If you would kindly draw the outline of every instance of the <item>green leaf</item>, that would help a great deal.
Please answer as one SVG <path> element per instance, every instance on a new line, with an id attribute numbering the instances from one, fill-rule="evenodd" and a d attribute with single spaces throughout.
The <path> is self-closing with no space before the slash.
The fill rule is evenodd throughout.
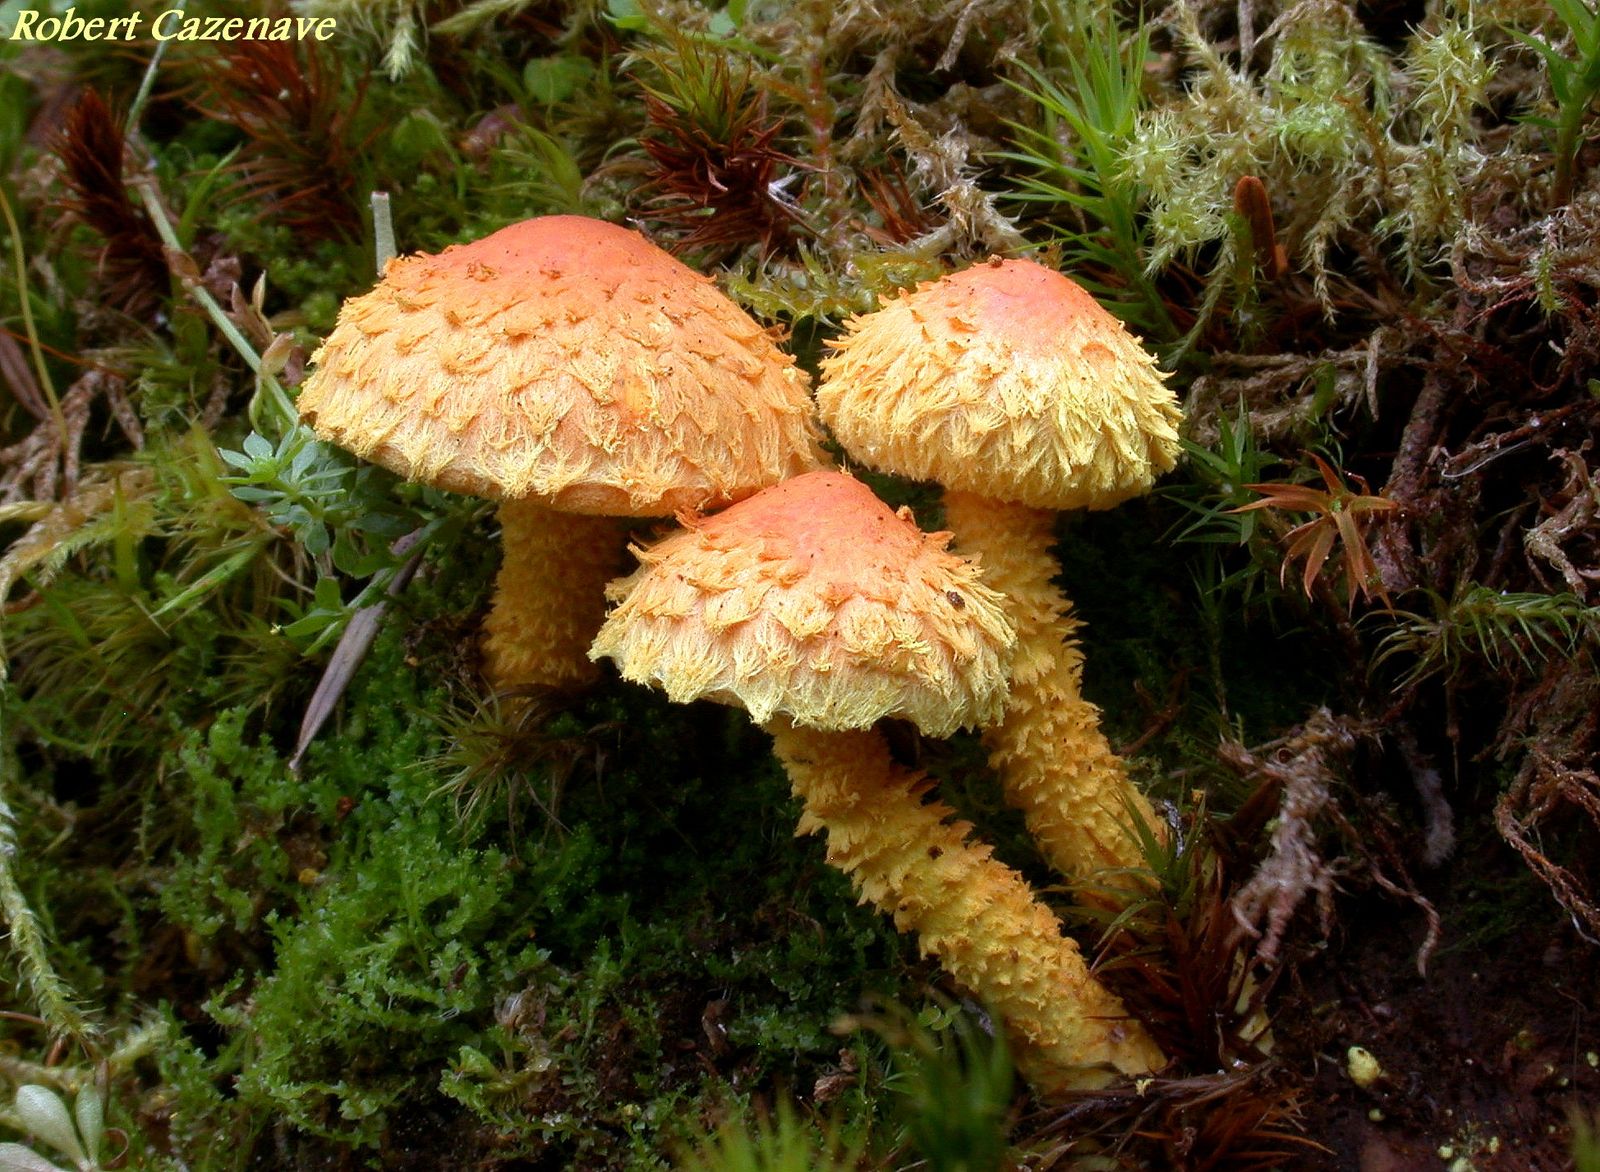
<path id="1" fill-rule="evenodd" d="M 628 31 L 641 31 L 649 28 L 649 17 L 645 14 L 636 0 L 607 0 L 606 16 L 617 28 Z"/>
<path id="2" fill-rule="evenodd" d="M 43 1140 L 81 1166 L 88 1162 L 88 1157 L 81 1144 L 65 1104 L 56 1092 L 42 1085 L 26 1084 L 17 1089 L 14 1109 L 20 1122 L 29 1133 Z"/>
<path id="3" fill-rule="evenodd" d="M 568 99 L 593 78 L 594 66 L 586 58 L 564 55 L 557 55 L 532 59 L 523 67 L 523 85 L 530 98 L 546 106 L 552 106 Z"/>
<path id="4" fill-rule="evenodd" d="M 0 1143 L 0 1172 L 67 1172 L 57 1165 L 38 1155 L 27 1147 L 14 1143 Z"/>
<path id="5" fill-rule="evenodd" d="M 104 1101 L 99 1089 L 92 1081 L 81 1087 L 74 1101 L 74 1114 L 78 1133 L 84 1143 L 90 1162 L 97 1166 L 100 1162 L 100 1149 L 104 1131 Z"/>

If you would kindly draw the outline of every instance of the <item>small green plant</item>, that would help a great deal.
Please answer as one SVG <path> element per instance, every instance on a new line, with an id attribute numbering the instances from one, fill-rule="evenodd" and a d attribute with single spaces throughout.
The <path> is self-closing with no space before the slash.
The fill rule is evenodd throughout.
<path id="1" fill-rule="evenodd" d="M 1260 518 L 1254 511 L 1243 511 L 1253 498 L 1250 486 L 1261 482 L 1267 469 L 1281 462 L 1279 458 L 1259 448 L 1245 406 L 1241 403 L 1235 419 L 1219 414 L 1217 443 L 1208 448 L 1188 439 L 1179 440 L 1194 483 L 1164 490 L 1165 494 L 1196 517 L 1173 537 L 1179 542 L 1245 545 L 1258 535 Z"/>
<path id="2" fill-rule="evenodd" d="M 55 1090 L 42 1085 L 28 1084 L 19 1087 L 9 1122 L 67 1158 L 76 1172 L 100 1172 L 105 1132 L 103 1088 L 88 1082 L 78 1090 L 71 1114 Z M 68 1172 L 38 1154 L 31 1148 L 17 1143 L 0 1143 L 0 1172 Z"/>
<path id="3" fill-rule="evenodd" d="M 1554 149 L 1556 168 L 1552 191 L 1552 203 L 1559 207 L 1571 199 L 1574 166 L 1583 123 L 1594 100 L 1600 93 L 1600 13 L 1583 0 L 1550 0 L 1550 7 L 1564 28 L 1566 36 L 1546 39 L 1520 32 L 1513 34 L 1542 58 L 1557 107 L 1556 120 L 1528 119 L 1555 131 Z M 1570 40 L 1574 57 L 1562 51 L 1562 40 Z"/>
<path id="4" fill-rule="evenodd" d="M 166 731 L 154 714 L 172 700 L 197 713 L 226 693 L 251 704 L 266 704 L 288 673 L 297 670 L 292 643 L 274 623 L 301 602 L 306 562 L 260 515 L 232 496 L 221 482 L 222 463 L 205 432 L 197 430 L 176 442 L 150 446 L 136 460 L 115 469 L 115 478 L 88 485 L 50 510 L 0 562 L 0 579 L 7 585 L 24 575 L 37 594 L 7 622 L 23 719 L 30 734 L 101 760 L 118 749 L 163 743 Z"/>
<path id="5" fill-rule="evenodd" d="M 1258 445 L 1243 402 L 1234 420 L 1219 414 L 1217 441 L 1208 448 L 1186 438 L 1180 440 L 1191 480 L 1160 490 L 1162 496 L 1174 501 L 1193 518 L 1180 529 L 1175 525 L 1169 536 L 1176 542 L 1210 546 L 1216 555 L 1206 562 L 1205 572 L 1196 579 L 1202 604 L 1212 607 L 1225 591 L 1236 590 L 1248 602 L 1264 582 L 1268 539 L 1257 511 L 1239 511 L 1252 500 L 1251 484 L 1261 482 L 1268 469 L 1282 462 Z M 1228 568 L 1222 546 L 1246 547 L 1248 556 L 1241 566 Z"/>
<path id="6" fill-rule="evenodd" d="M 397 494 L 395 477 L 374 465 L 358 464 L 339 450 L 316 439 L 305 425 L 288 426 L 276 444 L 258 432 L 249 433 L 239 450 L 222 449 L 217 453 L 236 473 L 223 479 L 234 497 L 256 507 L 273 526 L 289 531 L 319 571 L 310 602 L 283 625 L 283 632 L 314 654 L 339 634 L 348 618 L 360 609 L 382 599 L 399 568 L 425 544 L 445 534 L 458 532 L 470 509 L 467 499 L 413 486 Z M 360 592 L 347 604 L 343 601 L 336 574 L 363 581 Z M 395 543 L 413 531 L 418 535 L 400 550 Z"/>
<path id="7" fill-rule="evenodd" d="M 678 1172 L 851 1172 L 861 1166 L 860 1144 L 842 1144 L 833 1125 L 819 1126 L 814 1120 L 802 1118 L 787 1099 L 782 1099 L 771 1116 L 739 1113 L 677 1160 Z"/>
<path id="8" fill-rule="evenodd" d="M 585 175 L 573 153 L 573 146 L 565 138 L 523 124 L 495 156 L 511 174 L 499 189 L 550 213 L 594 214 L 584 185 Z"/>
<path id="9" fill-rule="evenodd" d="M 921 1166 L 933 1172 L 995 1172 L 1006 1165 L 1011 1102 L 1016 1088 L 1015 1072 L 1003 1034 L 994 1030 L 988 1016 L 969 1004 L 951 1004 L 941 1000 L 915 1013 L 897 1002 L 888 1002 L 878 1011 L 845 1020 L 846 1025 L 873 1030 L 889 1044 L 892 1053 L 889 1086 L 895 1097 L 906 1141 L 922 1158 Z"/>
<path id="10" fill-rule="evenodd" d="M 600 776 L 607 756 L 607 737 L 618 735 L 621 726 L 612 720 L 586 725 L 567 711 L 568 700 L 547 690 L 530 689 L 523 693 L 496 693 L 484 698 L 472 698 L 434 718 L 439 723 L 446 748 L 438 757 L 424 764 L 443 778 L 434 794 L 452 796 L 465 832 L 472 833 L 488 821 L 502 816 L 512 828 L 524 821 L 520 807 L 525 802 L 534 807 L 547 830 L 562 828 L 560 815 L 562 796 L 573 777 Z"/>
<path id="11" fill-rule="evenodd" d="M 1406 610 L 1395 612 L 1396 625 L 1382 637 L 1373 664 L 1375 668 L 1397 657 L 1411 659 L 1397 686 L 1409 689 L 1434 676 L 1458 677 L 1469 660 L 1480 660 L 1497 673 L 1531 672 L 1550 657 L 1571 655 L 1586 632 L 1592 638 L 1600 629 L 1600 608 L 1586 606 L 1575 595 L 1501 591 L 1479 584 L 1467 584 L 1451 599 L 1429 590 L 1424 593 L 1431 613 Z"/>
<path id="12" fill-rule="evenodd" d="M 1157 340 L 1170 341 L 1178 334 L 1163 297 L 1146 271 L 1147 251 L 1141 191 L 1123 175 L 1121 157 L 1133 137 L 1141 101 L 1140 90 L 1149 53 L 1149 33 L 1142 25 L 1126 35 L 1111 17 L 1082 20 L 1082 45 L 1068 57 L 1064 78 L 1058 82 L 1046 73 L 1023 66 L 1033 86 L 1010 84 L 1037 105 L 1043 121 L 1039 128 L 1012 122 L 1017 137 L 1015 149 L 997 155 L 1027 169 L 1017 183 L 1017 199 L 1065 213 L 1052 221 L 1053 242 L 1064 250 L 1063 265 L 1116 315 Z"/>

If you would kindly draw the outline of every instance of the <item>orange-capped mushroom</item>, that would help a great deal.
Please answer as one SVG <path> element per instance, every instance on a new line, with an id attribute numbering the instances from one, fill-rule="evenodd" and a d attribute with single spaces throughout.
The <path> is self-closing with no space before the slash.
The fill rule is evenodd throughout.
<path id="1" fill-rule="evenodd" d="M 935 736 L 996 716 L 1003 705 L 1012 631 L 996 594 L 981 582 L 974 566 L 946 550 L 949 534 L 923 535 L 905 512 L 895 514 L 858 481 L 839 472 L 816 472 L 773 486 L 638 553 L 641 568 L 609 589 L 617 601 L 590 654 L 614 659 L 627 679 L 659 685 L 675 700 L 711 699 L 745 706 L 770 734 L 804 808 L 799 832 L 826 832 L 828 862 L 848 873 L 862 898 L 893 917 L 959 983 L 993 1007 L 1013 1038 L 1020 1067 L 1041 1092 L 1103 1085 L 1119 1073 L 1143 1075 L 1164 1062 L 1159 1050 L 1117 999 L 1089 973 L 1075 944 L 1019 875 L 993 859 L 947 805 L 927 799 L 928 779 L 894 763 L 872 724 L 886 716 L 906 718 Z"/>
<path id="2" fill-rule="evenodd" d="M 876 469 L 944 484 L 947 515 L 958 548 L 980 558 L 986 583 L 1004 594 L 1019 637 L 1007 716 L 983 734 L 1010 802 L 1020 808 L 1047 858 L 1067 876 L 1080 880 L 1102 869 L 1138 868 L 1144 861 L 1129 819 L 1136 818 L 1162 833 L 1154 813 L 1100 733 L 1097 710 L 1080 696 L 1081 655 L 1074 642 L 1070 604 L 1051 580 L 1058 569 L 1050 551 L 1054 509 L 1107 508 L 1144 491 L 1176 461 L 1179 405 L 1139 343 L 1079 285 L 1034 261 L 994 259 L 917 288 L 873 313 L 853 318 L 825 361 L 816 400 L 824 420 L 852 457 Z"/>
<path id="3" fill-rule="evenodd" d="M 320 436 L 412 480 L 500 500 L 505 556 L 487 629 L 488 673 L 498 684 L 565 683 L 592 672 L 584 652 L 603 615 L 602 583 L 620 569 L 624 535 L 612 516 L 667 516 L 680 509 L 718 507 L 821 463 L 805 377 L 762 328 L 704 277 L 630 229 L 579 216 L 551 216 L 521 222 L 472 243 L 391 261 L 377 288 L 346 303 L 299 396 L 299 410 Z"/>
<path id="4" fill-rule="evenodd" d="M 591 654 L 614 657 L 628 680 L 659 685 L 678 703 L 705 698 L 744 706 L 759 724 L 781 711 L 803 726 L 831 729 L 867 728 L 885 716 L 908 718 L 934 736 L 947 736 L 961 726 L 998 718 L 1003 709 L 1012 632 L 974 566 L 944 549 L 948 534 L 930 536 L 880 502 L 863 483 L 839 472 L 815 472 L 781 483 L 709 518 L 686 517 L 684 529 L 639 552 L 640 569 L 609 589 L 622 600 L 607 619 Z"/>
<path id="5" fill-rule="evenodd" d="M 948 489 L 1049 510 L 1106 509 L 1149 490 L 1157 476 L 1175 466 L 1180 408 L 1149 355 L 1127 329 L 1072 280 L 1031 260 L 992 260 L 920 286 L 869 314 L 853 317 L 823 365 L 824 379 L 817 396 L 825 421 L 848 453 L 872 467 L 942 484 Z"/>

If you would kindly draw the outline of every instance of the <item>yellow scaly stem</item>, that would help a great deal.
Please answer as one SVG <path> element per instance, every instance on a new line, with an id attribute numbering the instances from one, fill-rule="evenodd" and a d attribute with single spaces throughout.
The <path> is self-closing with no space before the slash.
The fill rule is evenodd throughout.
<path id="1" fill-rule="evenodd" d="M 961 553 L 979 558 L 984 583 L 1003 594 L 1018 635 L 1010 695 L 1003 723 L 984 730 L 983 737 L 1009 803 L 1023 812 L 1029 831 L 1052 866 L 1069 879 L 1082 880 L 1105 868 L 1138 868 L 1146 865 L 1138 841 L 1129 828 L 1136 816 L 1161 837 L 1166 832 L 1146 797 L 1128 779 L 1122 760 L 1113 752 L 1100 729 L 1098 709 L 1081 696 L 1082 656 L 1073 636 L 1078 624 L 1071 614 L 1071 603 L 1051 581 L 1059 567 L 1050 552 L 1054 515 L 1051 511 L 996 501 L 972 493 L 951 491 L 945 494 L 946 519 Z M 1132 890 L 1140 881 L 1128 875 L 1100 875 L 1096 883 Z"/>
<path id="2" fill-rule="evenodd" d="M 892 915 L 898 929 L 916 933 L 923 954 L 934 956 L 959 985 L 988 1005 L 1008 1027 L 1020 1071 L 1040 1093 L 1102 1087 L 1120 1074 L 1144 1075 L 1165 1063 L 1159 1049 L 1121 1003 L 1090 974 L 1075 943 L 1063 937 L 1058 920 L 1017 873 L 992 858 L 989 846 L 966 841 L 970 823 L 946 821 L 954 812 L 942 803 L 927 800 L 928 780 L 893 763 L 882 737 L 871 731 L 825 732 L 797 727 L 781 716 L 766 723 L 796 793 L 805 803 L 798 833 L 827 832 L 827 861 L 849 875 L 863 900 Z"/>
<path id="3" fill-rule="evenodd" d="M 523 499 L 502 501 L 498 513 L 502 528 L 503 562 L 497 579 L 492 610 L 485 622 L 485 674 L 499 688 L 527 685 L 572 686 L 595 679 L 599 669 L 587 657 L 588 648 L 605 617 L 605 584 L 623 570 L 627 532 L 615 518 L 562 513 Z"/>

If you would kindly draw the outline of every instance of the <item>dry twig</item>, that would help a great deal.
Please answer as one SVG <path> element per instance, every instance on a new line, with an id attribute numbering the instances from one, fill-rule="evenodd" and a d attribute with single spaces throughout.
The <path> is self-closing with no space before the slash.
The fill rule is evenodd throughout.
<path id="1" fill-rule="evenodd" d="M 1232 909 L 1241 934 L 1258 940 L 1254 961 L 1268 965 L 1273 964 L 1290 920 L 1308 895 L 1316 895 L 1324 933 L 1331 929 L 1333 892 L 1338 871 L 1317 851 L 1315 820 L 1332 803 L 1330 757 L 1344 758 L 1354 749 L 1356 738 L 1346 723 L 1324 708 L 1316 711 L 1301 729 L 1276 743 L 1267 760 L 1237 744 L 1222 746 L 1224 759 L 1235 767 L 1280 785 L 1283 794 L 1269 854 L 1246 884 L 1233 896 Z"/>
<path id="2" fill-rule="evenodd" d="M 42 501 L 71 497 L 77 489 L 84 440 L 94 403 L 103 398 L 125 439 L 136 449 L 144 447 L 144 433 L 137 414 L 127 396 L 125 379 L 106 370 L 93 367 L 76 380 L 60 398 L 59 426 L 55 416 L 47 413 L 33 430 L 19 442 L 0 450 L 0 504 L 27 499 Z"/>
<path id="3" fill-rule="evenodd" d="M 1568 480 L 1562 491 L 1569 498 L 1563 507 L 1524 533 L 1523 540 L 1526 549 L 1558 570 L 1567 586 L 1579 599 L 1587 601 L 1590 580 L 1600 579 L 1600 569 L 1576 567 L 1560 543 L 1576 536 L 1591 533 L 1600 510 L 1600 487 L 1583 458 L 1592 446 L 1592 439 L 1585 439 L 1577 450 L 1557 449 L 1551 454 L 1567 466 Z M 1538 574 L 1536 563 L 1530 562 L 1530 567 Z"/>
<path id="4" fill-rule="evenodd" d="M 1600 903 L 1574 871 L 1553 861 L 1540 848 L 1539 827 L 1564 807 L 1573 807 L 1586 814 L 1595 827 L 1600 830 L 1600 777 L 1593 770 L 1571 768 L 1555 760 L 1537 748 L 1525 760 L 1515 779 L 1494 807 L 1496 827 L 1570 914 L 1575 928 L 1589 943 L 1600 945 Z"/>

